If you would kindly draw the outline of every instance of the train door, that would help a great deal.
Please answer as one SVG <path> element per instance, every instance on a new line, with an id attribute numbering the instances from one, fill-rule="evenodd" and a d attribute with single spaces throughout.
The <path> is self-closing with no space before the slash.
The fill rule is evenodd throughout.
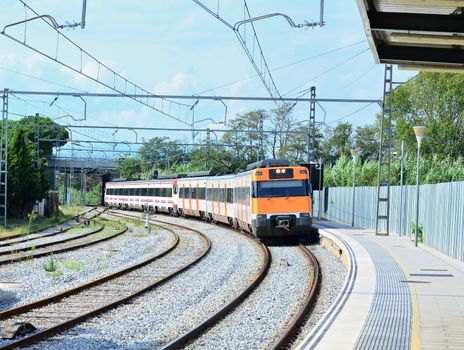
<path id="1" fill-rule="evenodd" d="M 179 212 L 179 187 L 178 180 L 174 180 L 172 186 L 172 198 L 171 198 L 173 209 L 174 212 L 177 213 Z"/>

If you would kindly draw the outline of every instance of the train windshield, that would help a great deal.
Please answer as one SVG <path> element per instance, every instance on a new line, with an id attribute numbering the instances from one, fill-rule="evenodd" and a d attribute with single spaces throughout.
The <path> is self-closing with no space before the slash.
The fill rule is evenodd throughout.
<path id="1" fill-rule="evenodd" d="M 307 180 L 276 180 L 274 181 L 260 181 L 252 183 L 253 193 L 253 198 L 262 198 L 281 197 L 304 196 L 309 196 L 309 188 Z"/>

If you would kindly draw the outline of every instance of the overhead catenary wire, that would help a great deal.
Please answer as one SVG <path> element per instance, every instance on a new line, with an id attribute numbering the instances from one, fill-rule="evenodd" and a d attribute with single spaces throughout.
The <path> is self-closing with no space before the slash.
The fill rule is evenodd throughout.
<path id="1" fill-rule="evenodd" d="M 271 69 L 271 72 L 279 71 L 280 70 L 297 65 L 302 63 L 328 55 L 342 50 L 348 48 L 361 44 L 366 42 L 366 40 L 362 40 L 357 42 L 346 45 L 327 51 L 290 63 Z M 198 95 L 213 91 L 222 88 L 237 84 L 254 78 L 259 76 L 255 74 L 227 83 L 208 89 L 194 93 L 193 95 Z"/>
<path id="2" fill-rule="evenodd" d="M 308 81 L 302 84 L 301 84 L 284 94 L 283 95 L 284 97 L 289 95 L 298 94 L 306 94 L 310 89 L 306 89 L 299 91 L 295 93 L 295 91 L 310 83 L 311 82 L 332 71 L 353 60 L 366 52 L 367 52 L 371 49 L 370 48 L 366 48 L 352 56 L 327 69 L 313 77 Z"/>
<path id="3" fill-rule="evenodd" d="M 247 40 L 243 37 L 239 30 L 219 15 L 219 7 L 217 12 L 215 12 L 198 0 L 193 0 L 195 3 L 221 22 L 234 32 L 239 42 L 254 68 L 266 89 L 271 97 L 281 97 L 273 78 L 268 65 L 256 32 L 253 23 L 250 21 L 250 26 L 252 31 L 253 41 L 253 46 L 251 52 L 247 44 Z M 252 18 L 246 1 L 244 0 L 244 17 Z M 259 54 L 260 65 L 255 60 L 255 47 Z M 244 26 L 244 33 L 246 36 L 246 26 Z"/>
<path id="4" fill-rule="evenodd" d="M 23 23 L 32 19 L 27 19 L 24 21 L 6 25 L 1 33 L 12 40 L 63 66 L 76 73 L 86 77 L 95 82 L 134 100 L 162 114 L 180 122 L 189 125 L 188 121 L 181 119 L 181 115 L 185 115 L 182 118 L 187 118 L 191 106 L 161 98 L 154 99 L 150 101 L 136 98 L 129 95 L 133 91 L 135 96 L 139 93 L 146 94 L 152 94 L 139 86 L 133 83 L 100 61 L 57 29 L 60 29 L 45 19 L 44 15 L 40 15 L 22 0 L 18 0 L 26 8 L 36 15 L 35 19 L 41 20 L 48 26 L 57 33 L 56 52 L 45 52 L 30 45 L 26 40 L 26 25 L 24 28 L 24 40 L 19 39 L 5 32 L 6 28 Z M 80 66 L 75 64 L 66 63 L 58 58 L 59 52 L 59 46 L 61 42 L 66 43 L 80 54 Z M 85 72 L 85 68 L 86 64 L 94 64 L 98 68 L 96 72 Z M 103 80 L 106 75 L 110 75 L 108 80 Z M 177 115 L 172 111 L 173 107 L 177 111 Z M 159 101 L 157 106 L 156 101 Z M 50 16 L 46 15 L 49 19 Z"/>

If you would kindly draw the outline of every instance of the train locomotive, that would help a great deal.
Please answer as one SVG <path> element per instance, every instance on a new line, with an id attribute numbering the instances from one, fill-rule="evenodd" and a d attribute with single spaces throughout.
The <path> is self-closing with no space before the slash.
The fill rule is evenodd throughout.
<path id="1" fill-rule="evenodd" d="M 191 216 L 224 223 L 236 228 L 240 228 L 259 238 L 296 236 L 301 237 L 310 237 L 312 225 L 312 202 L 309 179 L 309 168 L 302 166 L 291 166 L 289 160 L 269 159 L 248 165 L 246 171 L 240 173 L 216 176 L 203 176 L 197 173 L 174 177 L 142 181 L 115 181 L 105 183 L 104 202 L 107 207 L 124 209 L 147 210 L 185 216 Z"/>

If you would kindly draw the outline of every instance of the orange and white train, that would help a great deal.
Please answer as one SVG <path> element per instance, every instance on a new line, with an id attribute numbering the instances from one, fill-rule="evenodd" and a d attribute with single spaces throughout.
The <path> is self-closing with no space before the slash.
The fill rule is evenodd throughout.
<path id="1" fill-rule="evenodd" d="M 272 159 L 250 164 L 245 172 L 219 176 L 197 176 L 193 174 L 177 178 L 140 181 L 108 182 L 105 187 L 105 206 L 124 209 L 151 210 L 155 212 L 162 212 L 185 216 L 191 216 L 224 223 L 244 230 L 259 238 L 297 236 L 310 237 L 312 224 L 312 203 L 309 180 L 309 171 L 307 167 L 290 165 L 289 161 Z"/>

